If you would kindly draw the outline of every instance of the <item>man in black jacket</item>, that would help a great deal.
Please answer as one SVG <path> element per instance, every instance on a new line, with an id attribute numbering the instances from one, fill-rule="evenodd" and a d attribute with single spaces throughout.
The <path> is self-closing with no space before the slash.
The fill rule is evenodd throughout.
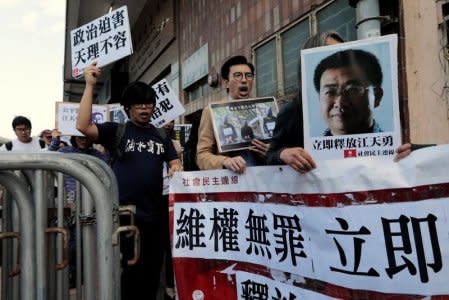
<path id="1" fill-rule="evenodd" d="M 304 143 L 303 134 L 303 125 L 301 97 L 301 92 L 300 90 L 296 99 L 286 104 L 277 116 L 276 126 L 273 133 L 273 137 L 267 155 L 267 164 L 272 165 L 287 164 L 300 173 L 305 173 L 315 168 L 316 164 L 311 156 L 303 147 Z M 335 44 L 345 42 L 336 32 L 323 32 L 310 37 L 304 44 L 303 49 Z M 298 70 L 299 86 L 301 86 L 301 67 L 299 66 Z"/>

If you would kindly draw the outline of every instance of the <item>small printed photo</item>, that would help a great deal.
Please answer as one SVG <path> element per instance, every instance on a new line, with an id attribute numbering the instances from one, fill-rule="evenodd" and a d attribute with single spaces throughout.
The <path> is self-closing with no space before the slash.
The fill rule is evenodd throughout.
<path id="1" fill-rule="evenodd" d="M 276 122 L 276 117 L 278 113 L 278 107 L 275 98 L 271 97 L 265 97 L 243 100 L 234 100 L 230 102 L 223 102 L 210 104 L 215 136 L 218 144 L 219 152 L 225 152 L 245 149 L 251 146 L 252 139 L 257 139 L 269 144 L 271 140 Z"/>
<path id="2" fill-rule="evenodd" d="M 125 111 L 121 105 L 119 104 L 110 104 L 109 107 L 109 121 L 123 124 L 127 122 L 128 118 Z"/>

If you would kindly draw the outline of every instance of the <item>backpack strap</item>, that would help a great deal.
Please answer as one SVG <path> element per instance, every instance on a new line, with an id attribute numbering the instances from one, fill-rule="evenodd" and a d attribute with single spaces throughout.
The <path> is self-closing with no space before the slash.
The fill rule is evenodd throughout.
<path id="1" fill-rule="evenodd" d="M 7 151 L 11 151 L 13 146 L 12 142 L 11 141 L 6 143 L 5 142 L 5 146 L 7 150 Z"/>
<path id="2" fill-rule="evenodd" d="M 41 148 L 43 149 L 46 148 L 46 144 L 44 140 L 40 139 L 39 138 L 39 143 Z"/>
<path id="3" fill-rule="evenodd" d="M 111 150 L 111 157 L 110 161 L 111 165 L 118 159 L 119 159 L 124 155 L 119 147 L 122 140 L 124 136 L 126 129 L 126 123 L 119 123 L 117 127 L 116 136 L 115 134 L 114 142 L 113 146 Z"/>

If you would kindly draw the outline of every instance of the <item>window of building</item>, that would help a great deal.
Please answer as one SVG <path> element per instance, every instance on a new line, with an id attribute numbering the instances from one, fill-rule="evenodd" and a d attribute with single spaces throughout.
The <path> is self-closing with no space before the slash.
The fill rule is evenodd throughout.
<path id="1" fill-rule="evenodd" d="M 194 101 L 202 97 L 207 95 L 209 91 L 209 87 L 207 81 L 207 77 L 200 80 L 194 84 L 189 87 L 189 88 L 185 90 L 187 95 L 186 102 L 187 103 Z"/>
<path id="2" fill-rule="evenodd" d="M 260 47 L 256 53 L 256 64 L 257 66 L 256 79 L 258 83 L 257 86 L 257 96 L 266 96 L 273 95 L 271 91 L 276 90 L 277 80 L 277 74 L 276 61 L 272 59 L 276 54 L 276 43 L 274 38 Z"/>
<path id="3" fill-rule="evenodd" d="M 326 4 L 328 5 L 316 8 L 292 26 L 282 30 L 257 45 L 253 49 L 253 56 L 255 57 L 256 71 L 256 88 L 258 97 L 265 96 L 275 96 L 279 98 L 292 98 L 297 92 L 298 72 L 300 51 L 307 38 L 319 31 L 335 30 L 347 41 L 356 40 L 356 27 L 355 29 L 356 16 L 355 9 L 349 6 L 346 0 L 337 0 Z"/>

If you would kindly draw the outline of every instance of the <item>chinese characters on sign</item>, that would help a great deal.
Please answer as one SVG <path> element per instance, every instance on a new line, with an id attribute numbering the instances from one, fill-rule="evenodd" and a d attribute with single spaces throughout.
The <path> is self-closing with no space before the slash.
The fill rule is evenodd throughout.
<path id="1" fill-rule="evenodd" d="M 157 83 L 152 86 L 157 95 L 156 104 L 152 117 L 151 123 L 156 127 L 160 128 L 165 124 L 173 120 L 180 115 L 184 113 L 185 110 L 183 106 L 180 102 L 178 98 L 169 85 L 167 81 L 164 79 Z"/>
<path id="2" fill-rule="evenodd" d="M 380 37 L 361 40 L 324 47 L 301 50 L 302 70 L 302 98 L 304 126 L 304 147 L 313 157 L 317 161 L 355 157 L 392 158 L 395 154 L 394 150 L 401 144 L 400 123 L 397 78 L 397 35 L 389 35 Z"/>
<path id="3" fill-rule="evenodd" d="M 319 151 L 322 153 L 331 153 L 335 157 L 335 153 L 339 153 L 337 158 L 360 157 L 372 157 L 393 156 L 395 153 L 394 139 L 392 135 L 387 133 L 375 133 L 377 134 L 363 135 L 351 135 L 332 137 L 315 137 L 311 139 L 312 143 L 312 149 L 315 151 Z"/>
<path id="4" fill-rule="evenodd" d="M 383 292 L 399 292 L 397 286 L 405 279 L 412 281 L 422 289 L 429 281 L 429 277 L 443 279 L 442 277 L 449 269 L 442 272 L 442 248 L 449 245 L 447 238 L 444 246 L 440 242 L 445 231 L 444 215 L 449 209 L 446 199 L 396 204 L 385 208 L 385 205 L 351 206 L 340 209 L 336 208 L 319 208 L 299 207 L 293 210 L 290 205 L 220 202 L 205 201 L 205 203 L 176 204 L 174 215 L 174 256 L 232 260 L 258 264 L 290 273 L 315 279 L 318 274 L 330 282 L 355 288 L 360 287 L 372 289 L 380 279 L 389 283 Z"/>
<path id="5" fill-rule="evenodd" d="M 101 67 L 129 55 L 133 52 L 129 23 L 128 12 L 126 6 L 122 6 L 108 14 L 96 19 L 93 21 L 71 31 L 72 76 L 76 78 L 82 75 L 85 67 L 97 61 L 97 66 Z"/>
<path id="6" fill-rule="evenodd" d="M 310 291 L 274 280 L 269 279 L 266 277 L 256 275 L 251 273 L 236 271 L 237 293 L 237 300 L 261 299 L 284 300 L 289 300 L 312 299 L 316 300 L 335 299 L 322 294 Z"/>
<path id="7" fill-rule="evenodd" d="M 226 170 L 176 173 L 170 185 L 172 245 L 177 279 L 180 290 L 190 295 L 196 290 L 204 294 L 206 298 L 227 299 L 299 299 L 302 292 L 319 292 L 323 297 L 350 298 L 360 292 L 360 298 L 383 294 L 387 296 L 406 297 L 413 295 L 449 295 L 449 287 L 446 282 L 449 275 L 449 203 L 449 146 L 445 145 L 426 149 L 399 164 L 392 161 L 376 161 L 362 157 L 356 160 L 324 160 L 317 169 L 306 175 L 299 174 L 290 168 L 277 166 L 248 168 L 245 174 L 236 175 Z M 239 276 L 245 272 L 251 275 Z"/>

